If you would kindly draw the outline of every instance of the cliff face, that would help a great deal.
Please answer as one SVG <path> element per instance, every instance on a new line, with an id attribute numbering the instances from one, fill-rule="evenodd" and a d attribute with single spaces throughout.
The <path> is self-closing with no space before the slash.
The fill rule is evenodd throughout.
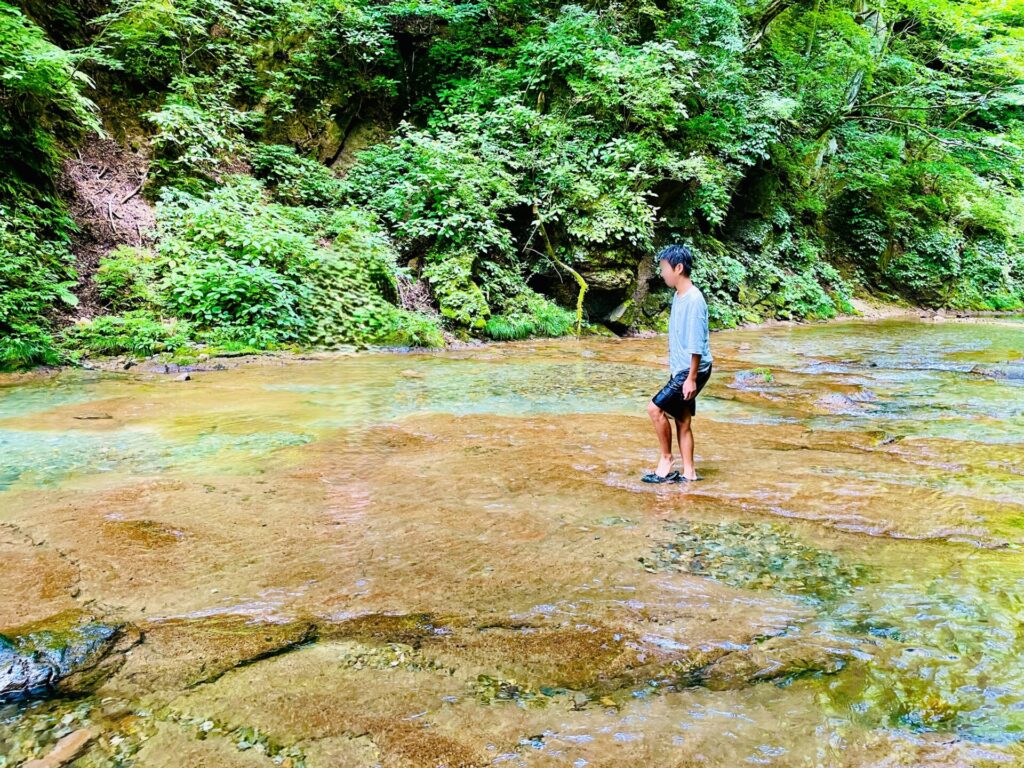
<path id="1" fill-rule="evenodd" d="M 0 366 L 11 367 L 88 354 L 260 349 L 288 344 L 435 344 L 457 337 L 516 338 L 572 332 L 582 320 L 620 332 L 660 326 L 668 303 L 651 262 L 660 245 L 685 241 L 697 252 L 698 274 L 718 326 L 774 317 L 815 318 L 849 310 L 853 294 L 866 293 L 939 307 L 1014 309 L 1024 302 L 1021 14 L 976 3 L 911 5 L 858 2 L 668 2 L 601 9 L 528 0 L 476 3 L 360 2 L 342 6 L 328 0 L 116 0 L 108 4 L 0 2 L 2 89 Z"/>

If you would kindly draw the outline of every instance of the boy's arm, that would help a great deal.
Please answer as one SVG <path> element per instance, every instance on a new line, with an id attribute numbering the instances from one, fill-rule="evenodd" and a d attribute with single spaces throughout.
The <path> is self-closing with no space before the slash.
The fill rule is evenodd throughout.
<path id="1" fill-rule="evenodd" d="M 683 395 L 684 399 L 690 399 L 695 395 L 697 386 L 696 382 L 702 354 L 694 350 L 703 350 L 708 330 L 708 321 L 706 309 L 701 313 L 692 309 L 688 314 L 686 327 L 687 331 L 686 347 L 691 353 L 691 362 L 687 378 L 683 385 Z"/>
<path id="2" fill-rule="evenodd" d="M 682 389 L 684 399 L 691 399 L 696 391 L 696 383 L 698 370 L 702 356 L 695 353 L 691 355 L 691 362 L 689 372 Z"/>

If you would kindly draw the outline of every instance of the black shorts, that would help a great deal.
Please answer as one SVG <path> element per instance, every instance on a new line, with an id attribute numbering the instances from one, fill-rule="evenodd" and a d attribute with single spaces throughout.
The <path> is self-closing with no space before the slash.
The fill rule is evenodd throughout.
<path id="1" fill-rule="evenodd" d="M 651 401 L 663 411 L 676 419 L 681 419 L 685 414 L 696 415 L 696 398 L 707 382 L 711 374 L 711 366 L 706 371 L 698 372 L 696 380 L 696 391 L 693 397 L 688 400 L 683 397 L 683 385 L 689 374 L 687 369 L 671 377 L 666 386 L 653 397 Z"/>

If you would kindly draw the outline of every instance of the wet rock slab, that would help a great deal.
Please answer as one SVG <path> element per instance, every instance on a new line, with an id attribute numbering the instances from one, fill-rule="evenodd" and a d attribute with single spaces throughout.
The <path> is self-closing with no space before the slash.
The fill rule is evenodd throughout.
<path id="1" fill-rule="evenodd" d="M 241 616 L 217 616 L 193 620 L 179 619 L 148 623 L 142 626 L 143 641 L 129 652 L 121 669 L 103 688 L 103 695 L 139 696 L 178 691 L 215 680 L 229 670 L 289 651 L 316 637 L 316 626 L 308 621 L 273 623 L 253 621 Z"/>
<path id="2" fill-rule="evenodd" d="M 757 683 L 770 682 L 777 684 L 788 684 L 802 677 L 833 675 L 844 669 L 849 660 L 864 654 L 854 643 L 847 641 L 783 637 L 778 637 L 750 647 L 728 653 L 707 666 L 693 672 L 685 682 L 701 685 L 713 691 L 734 690 Z"/>
<path id="3" fill-rule="evenodd" d="M 104 623 L 76 613 L 68 613 L 40 623 L 19 628 L 0 636 L 0 703 L 59 694 L 64 695 L 79 693 L 90 689 L 107 677 L 122 663 L 124 653 L 139 640 L 138 633 L 128 626 Z"/>

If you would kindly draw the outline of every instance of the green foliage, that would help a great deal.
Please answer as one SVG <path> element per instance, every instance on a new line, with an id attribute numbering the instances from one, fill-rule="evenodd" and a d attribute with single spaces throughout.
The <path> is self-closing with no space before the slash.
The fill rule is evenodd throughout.
<path id="1" fill-rule="evenodd" d="M 165 191 L 157 211 L 160 230 L 158 274 L 163 301 L 176 316 L 193 321 L 198 327 L 245 326 L 275 334 L 280 340 L 298 340 L 305 323 L 298 310 L 299 301 L 309 292 L 300 278 L 318 248 L 312 238 L 294 227 L 286 209 L 266 204 L 261 186 L 255 180 L 240 178 L 204 197 L 177 191 Z"/>
<path id="2" fill-rule="evenodd" d="M 106 356 L 125 354 L 141 357 L 173 351 L 188 344 L 190 339 L 190 328 L 186 323 L 172 319 L 164 320 L 145 310 L 135 310 L 119 315 L 106 315 L 71 326 L 63 333 L 67 341 L 74 349 L 93 355 Z"/>
<path id="3" fill-rule="evenodd" d="M 455 254 L 447 254 L 443 256 L 434 256 L 432 261 L 423 269 L 423 276 L 429 283 L 442 315 L 462 326 L 478 329 L 483 328 L 490 313 L 490 309 L 482 290 L 473 280 L 473 267 L 476 255 L 471 251 L 462 251 Z"/>
<path id="4" fill-rule="evenodd" d="M 270 202 L 261 183 L 252 178 L 234 177 L 222 188 L 203 196 L 167 191 L 158 210 L 161 234 L 158 250 L 161 300 L 176 316 L 191 320 L 200 330 L 243 329 L 228 337 L 300 342 L 324 346 L 343 344 L 439 344 L 439 330 L 426 318 L 404 312 L 391 303 L 397 296 L 397 267 L 391 246 L 365 214 L 350 208 L 321 209 L 287 206 Z"/>
<path id="5" fill-rule="evenodd" d="M 496 340 L 514 340 L 537 336 L 557 337 L 572 333 L 575 329 L 576 319 L 573 313 L 557 305 L 530 289 L 526 289 L 514 295 L 513 301 L 509 302 L 502 313 L 489 317 L 482 331 L 489 337 Z"/>
<path id="6" fill-rule="evenodd" d="M 48 210 L 29 204 L 14 208 L 0 205 L 0 301 L 0 328 L 42 315 L 56 302 L 74 306 L 78 301 L 71 291 L 75 276 L 67 242 L 56 239 L 43 239 L 39 223 L 52 218 Z"/>
<path id="7" fill-rule="evenodd" d="M 192 320 L 202 327 L 247 326 L 266 331 L 276 332 L 282 339 L 294 339 L 301 335 L 303 321 L 297 310 L 297 285 L 272 269 L 261 265 L 245 264 L 226 256 L 206 259 L 202 262 L 186 262 L 169 270 L 164 278 L 165 302 L 177 316 Z"/>
<path id="8" fill-rule="evenodd" d="M 231 107 L 230 100 L 233 88 L 217 85 L 208 77 L 177 78 L 172 84 L 171 92 L 160 109 L 143 115 L 157 130 L 152 140 L 154 157 L 151 172 L 158 182 L 196 191 L 201 190 L 226 160 L 234 160 L 245 153 L 244 130 L 253 125 L 252 115 Z"/>
<path id="9" fill-rule="evenodd" d="M 786 275 L 782 280 L 779 290 L 780 313 L 788 313 L 791 317 L 814 319 L 825 319 L 834 317 L 836 313 L 835 304 L 822 287 L 813 272 L 808 271 L 793 275 Z"/>
<path id="10" fill-rule="evenodd" d="M 345 186 L 326 167 L 312 159 L 298 155 L 293 148 L 279 145 L 260 145 L 254 149 L 250 161 L 255 176 L 264 180 L 272 188 L 275 199 L 287 205 L 330 206 L 340 204 Z"/>
<path id="11" fill-rule="evenodd" d="M 54 194 L 52 181 L 60 160 L 60 142 L 74 138 L 83 128 L 99 129 L 94 106 L 82 93 L 90 81 L 79 69 L 86 54 L 64 51 L 46 39 L 42 30 L 12 5 L 0 1 L 0 370 L 60 362 L 63 357 L 52 335 L 52 315 L 78 303 L 72 292 L 76 276 L 68 242 L 73 225 Z"/>
<path id="12" fill-rule="evenodd" d="M 423 315 L 401 309 L 392 303 L 398 296 L 396 254 L 390 242 L 365 213 L 354 207 L 333 210 L 322 222 L 324 235 L 330 239 L 331 247 L 320 251 L 308 274 L 311 289 L 305 304 L 305 314 L 312 319 L 305 336 L 307 341 L 323 346 L 351 343 L 390 346 L 443 346 L 443 337 L 434 320 Z"/>
<path id="13" fill-rule="evenodd" d="M 86 55 L 64 51 L 46 39 L 42 30 L 15 7 L 0 1 L 0 169 L 0 200 L 20 195 L 36 196 L 37 190 L 46 190 L 59 158 L 59 141 L 75 136 L 83 128 L 99 129 L 94 105 L 81 91 L 92 82 L 79 68 Z"/>
<path id="14" fill-rule="evenodd" d="M 155 304 L 157 300 L 154 283 L 155 277 L 155 260 L 152 254 L 145 250 L 128 246 L 119 246 L 101 258 L 99 266 L 93 278 L 97 286 L 99 294 L 108 307 L 116 311 L 145 307 Z"/>
<path id="15" fill-rule="evenodd" d="M 511 232 L 506 228 L 508 209 L 522 200 L 516 189 L 516 180 L 503 166 L 506 153 L 500 145 L 474 134 L 434 133 L 406 127 L 394 142 L 367 150 L 346 180 L 350 199 L 374 210 L 388 228 L 401 252 L 410 256 L 421 255 L 430 250 L 451 249 L 479 254 L 508 255 L 512 250 Z"/>
<path id="16" fill-rule="evenodd" d="M 251 325 L 224 325 L 209 329 L 196 331 L 194 335 L 198 343 L 215 352 L 229 352 L 236 353 L 257 354 L 262 351 L 275 349 L 280 346 L 277 334 L 273 331 Z"/>
<path id="17" fill-rule="evenodd" d="M 227 0 L 114 0 L 109 13 L 96 19 L 93 24 L 102 30 L 99 41 L 124 72 L 147 86 L 167 84 L 173 77 L 186 74 L 189 70 L 231 54 L 231 36 L 245 37 L 249 29 L 248 15 L 254 8 Z"/>
<path id="18" fill-rule="evenodd" d="M 400 11 L 396 4 L 384 6 L 366 2 L 339 3 L 334 0 L 280 0 L 270 6 L 265 27 L 263 49 L 254 56 L 256 74 L 249 86 L 259 93 L 269 118 L 274 123 L 285 123 L 298 113 L 321 116 L 339 112 L 350 119 L 362 103 L 372 99 L 386 104 L 395 95 L 398 84 L 397 76 L 402 66 L 393 32 L 389 29 L 391 20 Z"/>
<path id="19" fill-rule="evenodd" d="M 56 365 L 64 361 L 64 356 L 50 332 L 39 324 L 29 323 L 12 325 L 0 332 L 0 372 L 17 370 L 37 365 Z"/>
<path id="20" fill-rule="evenodd" d="M 854 286 L 933 305 L 1011 310 L 1024 306 L 1024 21 L 1019 0 L 1000 5 L 974 0 L 778 3 L 701 0 L 597 5 L 521 0 L 403 0 L 386 4 L 357 0 L 111 0 L 99 16 L 92 4 L 0 2 L 0 367 L 60 360 L 59 343 L 102 346 L 98 334 L 122 339 L 140 311 L 182 320 L 181 332 L 197 342 L 248 349 L 279 344 L 441 344 L 442 330 L 510 339 L 570 332 L 572 316 L 527 286 L 550 288 L 571 305 L 563 279 L 571 272 L 588 286 L 581 315 L 598 322 L 633 295 L 638 266 L 666 242 L 689 242 L 698 256 L 696 276 L 717 327 L 774 317 L 824 319 L 849 310 Z M 104 257 L 94 279 L 101 301 L 122 320 L 55 339 L 53 329 L 74 304 L 69 222 L 55 193 L 63 148 L 99 125 L 86 72 L 101 84 L 111 127 L 132 134 L 130 112 L 141 110 L 152 159 L 146 195 L 159 198 L 159 236 L 151 254 L 119 249 Z M 401 310 L 399 284 L 425 281 L 441 318 Z M 654 282 L 641 306 L 630 306 L 621 323 L 658 325 L 665 305 Z M 390 136 L 350 157 L 370 135 Z M 343 180 L 325 166 L 347 169 Z"/>
<path id="21" fill-rule="evenodd" d="M 0 371 L 39 363 L 52 364 L 61 359 L 49 332 L 50 323 L 47 316 L 55 306 L 75 306 L 78 300 L 71 292 L 74 285 L 75 271 L 66 239 L 45 236 L 47 231 L 66 229 L 69 225 L 66 219 L 51 209 L 28 203 L 15 207 L 0 205 L 0 343 Z"/>

